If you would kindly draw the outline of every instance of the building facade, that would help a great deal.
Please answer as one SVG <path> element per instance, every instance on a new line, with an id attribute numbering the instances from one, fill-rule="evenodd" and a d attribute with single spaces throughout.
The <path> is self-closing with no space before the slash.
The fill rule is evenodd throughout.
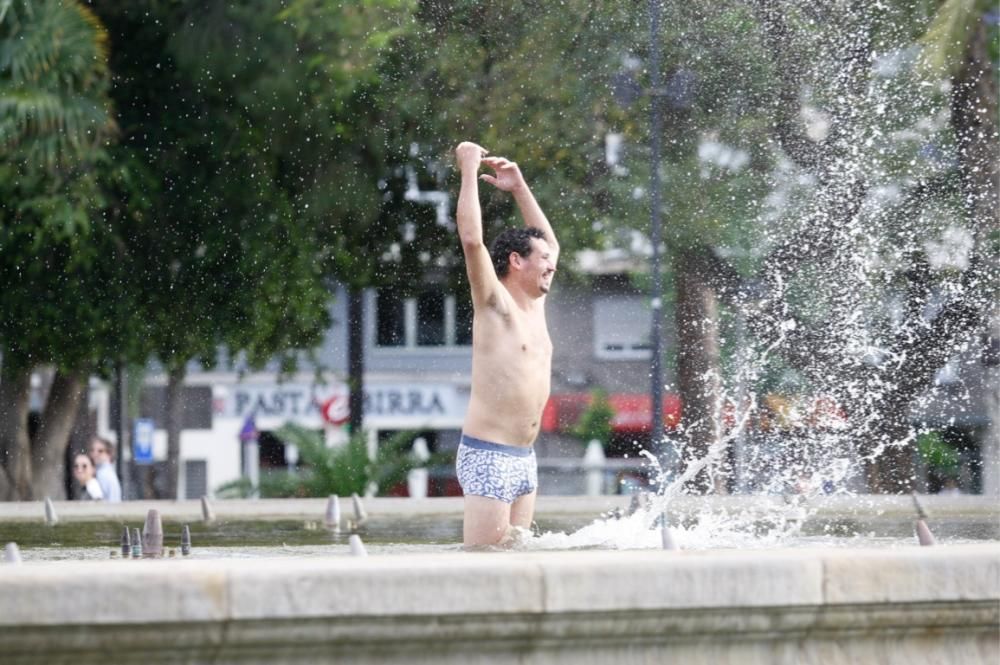
<path id="1" fill-rule="evenodd" d="M 638 462 L 633 453 L 650 446 L 651 411 L 649 398 L 650 314 L 646 296 L 620 271 L 562 280 L 556 284 L 546 308 L 554 347 L 552 394 L 542 418 L 542 431 L 536 444 L 542 466 L 551 470 L 546 490 L 553 494 L 582 492 L 582 475 L 552 472 L 583 456 L 583 443 L 567 433 L 595 388 L 607 392 L 615 412 L 609 455 Z M 303 362 L 295 375 L 282 377 L 275 366 L 253 374 L 235 362 L 232 370 L 207 372 L 192 366 L 185 381 L 179 498 L 197 498 L 240 476 L 243 469 L 240 435 L 252 417 L 259 436 L 260 467 L 279 468 L 295 464 L 294 454 L 272 433 L 288 422 L 324 432 L 330 442 L 346 437 L 347 375 L 347 296 L 341 288 L 331 300 L 332 325 L 313 362 Z M 471 360 L 471 313 L 467 294 L 443 292 L 438 286 L 408 298 L 371 289 L 364 295 L 365 391 L 364 427 L 372 447 L 382 438 L 404 430 L 425 438 L 432 451 L 447 452 L 457 449 L 470 390 Z M 995 397 L 998 382 L 995 364 L 985 357 L 955 364 L 954 376 L 945 371 L 940 380 L 954 384 L 957 403 L 930 402 L 929 413 L 913 413 L 914 420 L 936 419 L 972 443 L 966 464 L 967 490 L 1000 494 Z M 138 414 L 154 422 L 152 461 L 166 459 L 166 435 L 162 428 L 162 397 L 166 378 L 152 373 L 146 377 Z M 90 402 L 99 432 L 114 439 L 113 416 L 107 387 L 95 385 Z M 670 388 L 675 382 L 668 364 L 665 373 L 664 421 L 669 430 L 680 418 L 680 399 Z M 431 493 L 455 494 L 459 490 L 453 478 L 443 477 Z M 675 342 L 668 316 L 663 347 L 669 351 Z M 958 420 L 947 409 L 960 409 Z"/>

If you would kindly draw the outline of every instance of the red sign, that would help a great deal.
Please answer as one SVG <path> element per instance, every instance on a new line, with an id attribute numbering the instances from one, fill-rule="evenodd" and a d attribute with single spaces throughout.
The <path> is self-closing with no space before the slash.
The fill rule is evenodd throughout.
<path id="1" fill-rule="evenodd" d="M 347 423 L 350 419 L 349 400 L 349 395 L 335 395 L 322 402 L 321 407 L 321 413 L 324 420 L 329 423 L 335 426 L 341 426 Z"/>

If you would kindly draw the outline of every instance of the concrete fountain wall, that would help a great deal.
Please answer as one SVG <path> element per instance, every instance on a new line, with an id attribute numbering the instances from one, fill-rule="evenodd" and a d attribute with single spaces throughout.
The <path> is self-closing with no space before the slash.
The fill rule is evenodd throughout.
<path id="1" fill-rule="evenodd" d="M 470 663 L 503 662 L 532 663 L 851 663 L 1000 663 L 1000 544 L 871 550 L 834 548 L 761 551 L 599 551 L 423 554 L 366 557 L 54 562 L 0 566 L 0 663 Z"/>

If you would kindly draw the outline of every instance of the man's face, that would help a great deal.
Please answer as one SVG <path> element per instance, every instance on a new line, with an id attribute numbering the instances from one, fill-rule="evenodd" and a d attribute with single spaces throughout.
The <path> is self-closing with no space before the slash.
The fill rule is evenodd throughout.
<path id="1" fill-rule="evenodd" d="M 91 456 L 97 464 L 106 462 L 110 462 L 110 455 L 104 443 L 100 441 L 94 440 L 90 445 L 89 451 Z"/>
<path id="2" fill-rule="evenodd" d="M 522 257 L 523 267 L 522 267 L 525 283 L 537 289 L 537 298 L 545 295 L 549 292 L 556 268 L 549 244 L 544 240 L 536 238 L 530 238 L 532 252 L 526 257 Z"/>

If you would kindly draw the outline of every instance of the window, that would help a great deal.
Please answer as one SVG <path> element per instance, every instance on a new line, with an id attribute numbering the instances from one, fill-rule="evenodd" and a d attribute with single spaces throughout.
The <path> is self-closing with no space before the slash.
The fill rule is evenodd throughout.
<path id="1" fill-rule="evenodd" d="M 389 290 L 378 290 L 376 300 L 376 346 L 386 348 L 423 348 L 465 346 L 471 345 L 472 323 L 472 307 L 468 296 L 454 296 L 435 289 L 427 289 L 413 298 L 401 298 Z"/>
<path id="2" fill-rule="evenodd" d="M 421 294 L 416 298 L 417 316 L 417 324 L 416 329 L 418 346 L 442 346 L 446 344 L 446 311 L 444 294 L 436 291 L 430 291 Z"/>
<path id="3" fill-rule="evenodd" d="M 461 346 L 469 346 L 472 342 L 472 334 L 473 312 L 472 302 L 470 297 L 457 297 L 453 299 L 455 307 L 455 344 Z"/>
<path id="4" fill-rule="evenodd" d="M 376 313 L 376 322 L 377 330 L 376 337 L 378 346 L 392 347 L 405 345 L 405 311 L 403 299 L 386 290 L 379 290 L 378 295 Z"/>
<path id="5" fill-rule="evenodd" d="M 207 461 L 203 460 L 184 460 L 184 497 L 187 499 L 198 499 L 208 494 L 207 467 Z"/>
<path id="6" fill-rule="evenodd" d="M 643 296 L 619 295 L 611 297 L 598 297 L 593 302 L 595 357 L 603 359 L 642 359 L 649 358 L 651 353 L 650 337 L 652 321 L 651 310 Z"/>

